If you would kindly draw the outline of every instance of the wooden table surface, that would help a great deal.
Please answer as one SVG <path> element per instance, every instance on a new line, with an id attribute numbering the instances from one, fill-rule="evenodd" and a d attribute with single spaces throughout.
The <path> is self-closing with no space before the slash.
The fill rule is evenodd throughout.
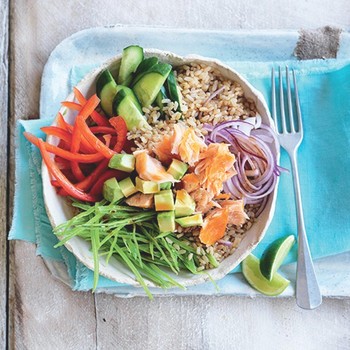
<path id="1" fill-rule="evenodd" d="M 216 29 L 284 29 L 315 28 L 329 24 L 350 30 L 350 4 L 348 0 L 328 1 L 321 2 L 314 0 L 284 1 L 261 0 L 258 4 L 253 0 L 185 1 L 153 1 L 120 0 L 90 1 L 1 0 L 0 7 L 0 251 L 0 348 L 21 349 L 263 349 L 350 349 L 350 299 L 325 299 L 320 308 L 311 312 L 299 309 L 292 298 L 288 299 L 229 297 L 178 297 L 156 298 L 153 302 L 145 298 L 120 299 L 111 295 L 74 292 L 51 276 L 40 258 L 35 256 L 35 246 L 22 242 L 7 242 L 6 238 L 11 222 L 14 185 L 14 133 L 16 120 L 38 116 L 40 83 L 42 71 L 50 53 L 58 43 L 71 34 L 85 28 L 112 24 L 159 25 L 175 27 Z"/>

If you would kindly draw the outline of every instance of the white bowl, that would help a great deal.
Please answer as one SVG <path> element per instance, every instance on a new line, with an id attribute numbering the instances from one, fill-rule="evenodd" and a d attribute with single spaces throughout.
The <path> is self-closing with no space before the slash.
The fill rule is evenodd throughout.
<path id="1" fill-rule="evenodd" d="M 257 220 L 247 232 L 234 253 L 222 261 L 218 268 L 209 270 L 210 277 L 206 274 L 194 275 L 188 272 L 182 271 L 177 275 L 168 270 L 169 275 L 184 286 L 190 286 L 202 283 L 211 278 L 215 280 L 221 279 L 239 264 L 254 248 L 262 239 L 272 219 L 274 213 L 278 182 L 269 199 L 265 208 Z M 156 56 L 162 61 L 177 66 L 193 62 L 206 64 L 215 68 L 226 78 L 240 83 L 244 91 L 246 97 L 251 99 L 255 102 L 258 112 L 262 118 L 262 123 L 267 125 L 274 126 L 267 105 L 262 94 L 251 85 L 238 73 L 228 66 L 214 59 L 192 55 L 181 57 L 172 53 L 151 49 L 145 49 L 145 57 Z M 63 197 L 58 196 L 54 188 L 51 184 L 47 167 L 43 163 L 42 172 L 44 200 L 48 216 L 53 228 L 72 217 L 72 211 Z M 100 274 L 114 281 L 140 287 L 133 274 L 123 264 L 112 258 L 106 265 L 105 257 L 100 257 Z M 88 97 L 95 93 L 95 82 L 98 75 L 103 69 L 108 68 L 113 72 L 117 71 L 121 58 L 121 54 L 111 59 L 100 67 L 89 74 L 76 86 L 84 95 Z M 78 237 L 74 237 L 64 245 L 75 255 L 75 257 L 90 269 L 94 268 L 93 258 L 89 243 Z M 75 120 L 74 114 L 68 111 L 64 118 L 71 123 Z M 272 151 L 279 161 L 279 146 L 274 143 Z M 47 141 L 57 145 L 58 140 L 54 137 L 48 137 Z M 74 97 L 72 92 L 66 99 L 73 102 Z M 145 278 L 146 283 L 150 286 L 156 286 Z M 61 112 L 66 109 L 62 107 Z"/>

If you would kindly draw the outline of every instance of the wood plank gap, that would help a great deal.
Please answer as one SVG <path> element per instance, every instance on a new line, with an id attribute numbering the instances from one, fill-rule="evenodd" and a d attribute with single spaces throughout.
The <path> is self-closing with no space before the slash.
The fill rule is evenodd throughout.
<path id="1" fill-rule="evenodd" d="M 8 155 L 8 148 L 9 116 L 8 112 L 9 94 L 9 89 L 8 85 L 9 77 L 9 54 L 8 50 L 9 46 L 9 0 L 3 0 L 0 7 L 0 83 L 2 87 L 0 94 L 0 122 L 3 126 L 0 130 L 0 147 L 3 151 L 0 156 L 0 189 L 1 193 L 0 200 L 1 217 L 0 222 L 0 254 L 1 260 L 0 273 L 0 294 L 1 298 L 0 303 L 0 345 L 1 349 L 6 349 L 8 345 L 7 343 L 8 321 L 8 283 L 9 279 L 8 274 L 8 249 L 9 247 L 7 238 L 8 226 L 8 166 L 9 162 Z"/>

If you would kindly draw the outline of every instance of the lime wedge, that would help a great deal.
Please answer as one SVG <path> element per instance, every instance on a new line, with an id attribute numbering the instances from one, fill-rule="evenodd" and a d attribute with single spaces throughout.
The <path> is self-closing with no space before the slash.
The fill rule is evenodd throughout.
<path id="1" fill-rule="evenodd" d="M 271 243 L 268 247 L 264 252 L 260 260 L 260 270 L 262 274 L 266 278 L 271 281 L 274 275 L 279 268 L 295 242 L 295 238 L 294 235 L 288 235 L 290 236 L 280 238 Z"/>
<path id="2" fill-rule="evenodd" d="M 286 279 L 279 274 L 275 273 L 271 281 L 267 279 L 261 274 L 259 264 L 260 264 L 259 259 L 254 256 L 255 255 L 250 254 L 242 263 L 242 271 L 244 276 L 251 286 L 260 292 L 266 295 L 271 296 L 275 296 L 281 294 L 287 287 L 290 283 L 290 281 Z"/>

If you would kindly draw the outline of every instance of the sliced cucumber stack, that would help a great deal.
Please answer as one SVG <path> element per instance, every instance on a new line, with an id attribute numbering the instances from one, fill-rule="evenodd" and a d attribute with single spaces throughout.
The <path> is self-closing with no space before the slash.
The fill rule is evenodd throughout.
<path id="1" fill-rule="evenodd" d="M 147 107 L 151 105 L 155 100 L 161 88 L 165 82 L 172 68 L 171 65 L 163 63 L 159 63 L 150 68 L 136 83 L 133 87 L 133 90 L 138 99 L 143 107 Z"/>
<path id="2" fill-rule="evenodd" d="M 165 84 L 168 95 L 171 101 L 177 102 L 178 104 L 178 106 L 177 111 L 181 112 L 182 96 L 173 71 L 172 70 L 169 74 Z"/>
<path id="3" fill-rule="evenodd" d="M 140 104 L 136 96 L 133 91 L 129 87 L 121 85 L 118 85 L 117 88 L 117 92 L 121 91 L 122 89 L 125 93 L 125 94 L 129 96 L 132 101 L 141 113 L 142 113 L 142 109 Z"/>
<path id="4" fill-rule="evenodd" d="M 131 89 L 127 90 L 122 88 L 117 94 L 114 99 L 113 104 L 113 110 L 114 114 L 119 115 L 123 117 L 129 131 L 134 128 L 140 128 L 144 126 L 149 126 L 145 118 L 139 108 L 135 103 L 136 96 L 132 97 L 133 93 Z"/>
<path id="5" fill-rule="evenodd" d="M 161 113 L 163 113 L 164 103 L 163 105 L 163 100 L 168 98 L 166 94 L 166 92 L 164 86 L 162 86 L 156 97 L 155 102 L 154 102 L 156 106 L 158 106 Z"/>
<path id="6" fill-rule="evenodd" d="M 123 50 L 121 63 L 119 71 L 118 79 L 117 80 L 118 84 L 127 86 L 131 83 L 133 74 L 137 69 L 140 63 L 143 61 L 144 57 L 143 48 L 139 46 L 134 45 L 128 47 Z"/>
<path id="7" fill-rule="evenodd" d="M 105 69 L 100 75 L 97 80 L 96 85 L 96 91 L 97 95 L 100 99 L 101 108 L 110 118 L 113 114 L 113 110 L 112 106 L 113 100 L 118 91 L 117 85 L 112 75 L 108 69 Z"/>
<path id="8" fill-rule="evenodd" d="M 145 59 L 139 64 L 139 65 L 135 73 L 135 76 L 133 80 L 132 85 L 133 85 L 147 72 L 154 66 L 159 63 L 159 61 L 157 57 L 150 57 Z"/>

